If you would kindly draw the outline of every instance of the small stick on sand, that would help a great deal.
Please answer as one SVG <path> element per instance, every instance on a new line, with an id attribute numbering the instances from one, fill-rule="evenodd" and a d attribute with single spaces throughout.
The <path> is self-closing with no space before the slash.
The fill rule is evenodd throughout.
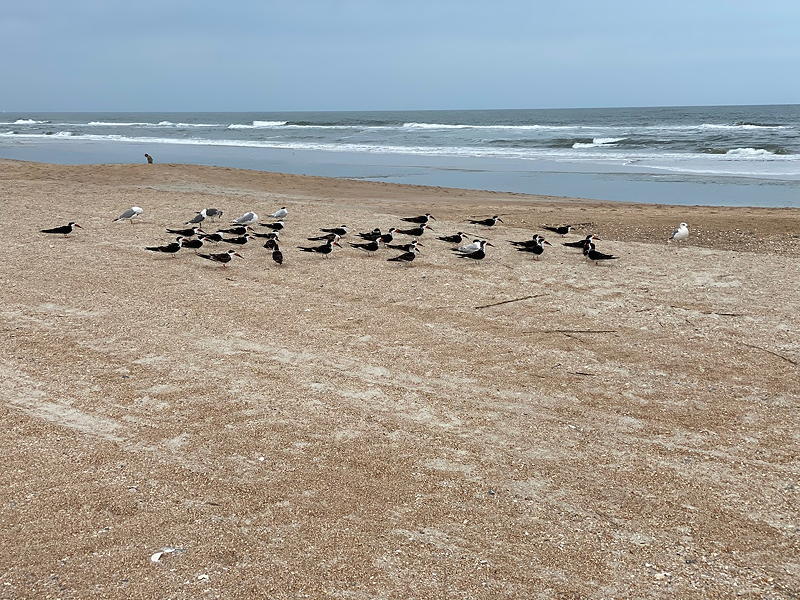
<path id="1" fill-rule="evenodd" d="M 582 330 L 560 329 L 545 329 L 543 330 L 534 330 L 524 331 L 521 333 L 550 333 L 573 334 L 596 334 L 615 333 L 619 330 Z"/>
<path id="2" fill-rule="evenodd" d="M 798 362 L 771 350 L 755 345 L 750 344 L 742 342 L 739 342 L 743 345 L 752 348 L 761 350 L 779 358 L 793 365 L 797 366 Z"/>
<path id="3" fill-rule="evenodd" d="M 476 309 L 480 309 L 511 303 L 529 299 L 540 297 L 546 294 L 540 294 L 538 295 L 534 295 L 522 297 L 504 301 L 473 307 Z"/>

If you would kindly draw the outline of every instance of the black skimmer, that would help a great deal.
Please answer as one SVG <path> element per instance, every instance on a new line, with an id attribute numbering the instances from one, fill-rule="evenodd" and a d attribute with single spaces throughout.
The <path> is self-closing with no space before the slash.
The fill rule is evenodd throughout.
<path id="1" fill-rule="evenodd" d="M 279 222 L 271 223 L 261 223 L 260 226 L 268 228 L 274 231 L 278 231 L 282 230 L 285 226 L 284 222 L 282 221 L 277 221 Z"/>
<path id="2" fill-rule="evenodd" d="M 404 252 L 411 252 L 417 250 L 417 246 L 424 246 L 415 239 L 410 242 L 411 243 L 405 244 L 386 244 L 386 247 L 392 249 L 396 250 L 400 250 Z"/>
<path id="3" fill-rule="evenodd" d="M 43 233 L 54 234 L 60 234 L 66 236 L 72 233 L 75 227 L 82 228 L 81 226 L 74 222 L 70 222 L 66 225 L 49 229 L 43 229 L 39 231 Z"/>
<path id="4" fill-rule="evenodd" d="M 397 231 L 396 228 L 392 227 L 385 233 L 381 235 L 378 241 L 385 244 L 388 244 L 393 241 L 394 233 Z"/>
<path id="5" fill-rule="evenodd" d="M 689 228 L 687 223 L 681 223 L 672 233 L 668 241 L 680 241 L 687 240 L 689 236 Z"/>
<path id="6" fill-rule="evenodd" d="M 544 239 L 543 237 L 538 234 L 534 234 L 531 239 L 522 241 L 517 241 L 509 240 L 510 244 L 519 248 L 519 247 L 526 248 L 535 246 L 540 244 L 540 241 Z"/>
<path id="7" fill-rule="evenodd" d="M 602 253 L 596 250 L 594 243 L 588 242 L 584 247 L 583 253 L 586 258 L 591 261 L 595 262 L 595 264 L 599 264 L 602 261 L 618 259 L 620 257 L 616 256 Z"/>
<path id="8" fill-rule="evenodd" d="M 406 230 L 396 229 L 396 233 L 397 233 L 414 237 L 421 237 L 426 229 L 434 230 L 427 224 L 423 224 L 418 227 Z"/>
<path id="9" fill-rule="evenodd" d="M 419 250 L 415 248 L 414 251 L 410 251 L 399 255 L 392 258 L 387 259 L 387 261 L 394 262 L 403 262 L 409 264 L 414 261 Z"/>
<path id="10" fill-rule="evenodd" d="M 488 244 L 488 246 L 494 246 L 486 240 L 481 240 L 479 243 L 479 249 L 473 252 L 467 253 L 460 253 L 456 250 L 453 250 L 459 258 L 468 258 L 476 260 L 481 260 L 485 258 L 486 254 L 485 248 Z"/>
<path id="11" fill-rule="evenodd" d="M 278 246 L 277 241 L 273 239 L 274 240 L 269 240 L 264 244 L 264 248 L 272 250 L 272 257 L 273 261 L 279 265 L 282 265 L 283 261 L 283 255 Z"/>
<path id="12" fill-rule="evenodd" d="M 342 225 L 335 228 L 321 228 L 320 231 L 331 234 L 335 234 L 341 237 L 346 235 L 349 230 L 346 225 Z"/>
<path id="13" fill-rule="evenodd" d="M 207 216 L 206 208 L 200 211 L 197 211 L 195 217 L 194 217 L 183 224 L 199 224 L 203 222 Z"/>
<path id="14" fill-rule="evenodd" d="M 530 246 L 517 247 L 516 250 L 521 252 L 525 252 L 534 254 L 534 257 L 537 261 L 544 251 L 544 245 L 552 245 L 543 238 L 538 237 L 535 244 Z"/>
<path id="15" fill-rule="evenodd" d="M 380 228 L 374 228 L 371 232 L 363 233 L 356 234 L 361 238 L 369 241 L 373 241 L 377 240 L 381 237 L 382 233 Z"/>
<path id="16" fill-rule="evenodd" d="M 225 233 L 235 235 L 243 235 L 249 232 L 249 226 L 234 226 L 236 227 L 231 227 L 223 229 L 218 229 L 216 233 Z"/>
<path id="17" fill-rule="evenodd" d="M 328 240 L 327 243 L 320 246 L 312 247 L 298 247 L 301 251 L 322 254 L 326 258 L 331 253 L 333 249 L 333 244 L 341 248 L 341 246 L 337 240 Z"/>
<path id="18" fill-rule="evenodd" d="M 181 248 L 187 248 L 196 250 L 202 247 L 204 243 L 203 239 L 197 238 L 192 239 L 181 239 Z"/>
<path id="19" fill-rule="evenodd" d="M 482 240 L 478 239 L 474 239 L 472 243 L 464 245 L 452 250 L 459 252 L 464 253 L 471 253 L 476 251 L 480 249 L 480 244 Z"/>
<path id="20" fill-rule="evenodd" d="M 287 207 L 282 207 L 276 211 L 268 216 L 271 218 L 282 220 L 284 218 L 288 215 L 288 212 Z"/>
<path id="21" fill-rule="evenodd" d="M 171 233 L 185 237 L 190 237 L 196 235 L 200 227 L 194 226 L 187 229 L 174 229 L 166 228 L 167 233 Z"/>
<path id="22" fill-rule="evenodd" d="M 153 247 L 145 247 L 145 250 L 156 252 L 164 253 L 174 255 L 181 249 L 183 237 L 182 236 L 178 236 L 175 241 L 165 245 Z"/>
<path id="23" fill-rule="evenodd" d="M 462 232 L 457 233 L 452 235 L 446 236 L 440 236 L 436 239 L 443 241 L 450 243 L 461 243 L 464 239 L 468 237 L 466 233 Z"/>
<path id="24" fill-rule="evenodd" d="M 468 219 L 468 222 L 472 224 L 477 225 L 488 227 L 492 227 L 496 225 L 497 222 L 503 222 L 498 215 L 496 215 L 490 218 L 481 220 L 476 220 Z"/>
<path id="25" fill-rule="evenodd" d="M 198 234 L 200 238 L 207 242 L 220 242 L 224 239 L 222 234 L 218 233 L 202 233 Z"/>
<path id="26" fill-rule="evenodd" d="M 238 218 L 233 221 L 232 224 L 237 225 L 251 225 L 257 222 L 259 218 L 257 214 L 251 211 L 247 212 Z"/>
<path id="27" fill-rule="evenodd" d="M 245 233 L 245 234 L 239 237 L 231 238 L 223 238 L 222 241 L 227 243 L 239 245 L 243 245 L 247 243 L 250 238 L 249 234 Z"/>
<path id="28" fill-rule="evenodd" d="M 427 213 L 424 215 L 415 217 L 403 218 L 400 219 L 401 221 L 420 224 L 426 224 L 430 220 L 436 220 L 431 214 Z"/>
<path id="29" fill-rule="evenodd" d="M 198 253 L 197 256 L 214 262 L 221 263 L 225 267 L 227 267 L 227 263 L 231 261 L 234 255 L 240 258 L 244 258 L 234 250 L 232 249 L 222 253 L 208 254 L 204 254 Z"/>
<path id="30" fill-rule="evenodd" d="M 572 227 L 572 225 L 565 225 L 561 226 L 542 226 L 543 229 L 556 233 L 562 236 L 569 234 Z"/>
<path id="31" fill-rule="evenodd" d="M 585 239 L 573 242 L 562 243 L 562 245 L 566 247 L 577 248 L 583 249 L 586 243 L 593 243 L 594 240 L 599 240 L 601 239 L 593 234 L 589 234 Z"/>
<path id="32" fill-rule="evenodd" d="M 247 233 L 252 237 L 255 237 L 269 239 L 279 239 L 279 233 L 274 231 L 264 233 L 260 233 L 252 231 Z"/>
<path id="33" fill-rule="evenodd" d="M 136 206 L 132 206 L 132 207 L 126 210 L 115 219 L 112 221 L 115 222 L 123 220 L 128 220 L 132 224 L 134 218 L 142 214 L 144 210 L 140 207 Z"/>
<path id="34" fill-rule="evenodd" d="M 379 250 L 380 246 L 378 240 L 374 240 L 369 242 L 363 243 L 349 243 L 350 246 L 357 249 L 369 252 L 374 252 Z"/>
<path id="35" fill-rule="evenodd" d="M 203 210 L 205 211 L 205 213 L 208 218 L 215 218 L 220 219 L 223 215 L 223 211 L 216 208 L 207 208 Z"/>
<path id="36" fill-rule="evenodd" d="M 339 241 L 341 236 L 335 233 L 329 233 L 322 236 L 311 237 L 307 238 L 310 241 L 327 241 L 332 240 Z"/>

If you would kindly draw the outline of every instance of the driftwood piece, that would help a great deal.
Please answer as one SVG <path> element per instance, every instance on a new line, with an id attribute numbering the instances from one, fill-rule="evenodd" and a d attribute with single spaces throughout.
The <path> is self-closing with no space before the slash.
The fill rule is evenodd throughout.
<path id="1" fill-rule="evenodd" d="M 762 347 L 760 346 L 750 344 L 742 342 L 739 342 L 743 345 L 752 348 L 761 350 L 781 359 L 797 367 L 798 362 L 794 360 L 782 355 L 778 353 Z"/>
<path id="2" fill-rule="evenodd" d="M 535 298 L 540 297 L 546 294 L 540 294 L 538 295 L 532 295 L 494 303 L 473 307 L 476 309 L 482 309 L 495 306 L 516 302 Z"/>

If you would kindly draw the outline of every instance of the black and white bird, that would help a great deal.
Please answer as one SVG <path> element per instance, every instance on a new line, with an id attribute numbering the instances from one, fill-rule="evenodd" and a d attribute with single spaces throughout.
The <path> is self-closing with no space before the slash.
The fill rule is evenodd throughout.
<path id="1" fill-rule="evenodd" d="M 387 232 L 382 234 L 377 240 L 386 245 L 393 241 L 395 231 L 397 231 L 396 228 L 392 227 Z"/>
<path id="2" fill-rule="evenodd" d="M 287 216 L 288 212 L 287 207 L 282 207 L 276 211 L 268 216 L 271 218 L 281 220 Z"/>
<path id="3" fill-rule="evenodd" d="M 515 241 L 509 240 L 510 244 L 519 248 L 525 248 L 540 245 L 540 241 L 544 239 L 543 237 L 538 234 L 534 234 L 531 239 L 527 240 L 519 241 Z"/>
<path id="4" fill-rule="evenodd" d="M 221 253 L 207 254 L 198 253 L 197 256 L 210 261 L 219 263 L 223 265 L 223 267 L 227 267 L 227 263 L 228 263 L 232 260 L 234 255 L 240 258 L 244 258 L 234 250 L 230 248 L 230 250 Z"/>
<path id="5" fill-rule="evenodd" d="M 206 208 L 205 210 L 197 211 L 195 216 L 183 224 L 194 224 L 198 225 L 204 221 L 207 216 Z"/>
<path id="6" fill-rule="evenodd" d="M 421 237 L 424 233 L 426 229 L 433 230 L 428 224 L 423 224 L 416 228 L 401 230 L 403 229 L 396 229 L 396 233 L 409 236 L 416 237 Z"/>
<path id="7" fill-rule="evenodd" d="M 594 240 L 600 240 L 600 238 L 593 234 L 589 234 L 582 240 L 577 241 L 573 242 L 566 242 L 561 244 L 566 247 L 577 248 L 583 249 L 587 242 L 592 244 Z"/>
<path id="8" fill-rule="evenodd" d="M 233 221 L 232 224 L 237 225 L 251 225 L 256 223 L 259 218 L 257 214 L 251 211 L 245 213 L 241 216 Z"/>
<path id="9" fill-rule="evenodd" d="M 470 244 L 463 245 L 457 248 L 452 249 L 455 251 L 463 253 L 471 253 L 477 251 L 482 247 L 480 245 L 483 240 L 478 239 L 474 239 Z"/>
<path id="10" fill-rule="evenodd" d="M 436 239 L 451 243 L 460 243 L 469 236 L 463 232 L 458 232 L 452 235 L 446 236 L 440 236 Z"/>
<path id="11" fill-rule="evenodd" d="M 329 240 L 327 243 L 320 246 L 310 247 L 298 247 L 301 251 L 313 253 L 317 253 L 321 254 L 326 258 L 332 251 L 334 245 L 341 248 L 341 246 L 337 240 Z"/>
<path id="12" fill-rule="evenodd" d="M 402 218 L 399 220 L 406 222 L 421 224 L 426 224 L 430 220 L 436 220 L 431 214 L 427 213 L 424 215 L 414 217 Z"/>
<path id="13" fill-rule="evenodd" d="M 687 223 L 681 223 L 672 233 L 668 241 L 683 241 L 689 239 L 689 228 Z"/>
<path id="14" fill-rule="evenodd" d="M 283 255 L 279 248 L 277 241 L 274 239 L 270 239 L 265 242 L 264 247 L 265 248 L 272 251 L 272 257 L 273 261 L 279 265 L 282 265 L 283 261 Z"/>
<path id="15" fill-rule="evenodd" d="M 468 222 L 472 224 L 477 225 L 488 227 L 492 227 L 496 225 L 497 222 L 503 222 L 498 215 L 496 215 L 490 218 L 481 220 L 475 220 L 469 219 Z"/>
<path id="16" fill-rule="evenodd" d="M 222 241 L 227 243 L 239 245 L 243 245 L 247 243 L 251 237 L 247 232 L 243 235 L 238 237 L 232 238 L 223 238 Z"/>
<path id="17" fill-rule="evenodd" d="M 373 241 L 377 240 L 381 237 L 382 233 L 380 228 L 375 228 L 369 232 L 357 233 L 358 237 L 369 241 Z"/>
<path id="18" fill-rule="evenodd" d="M 207 208 L 204 209 L 206 217 L 213 219 L 219 219 L 224 215 L 223 211 L 216 208 Z"/>
<path id="19" fill-rule="evenodd" d="M 235 235 L 243 235 L 249 232 L 249 226 L 235 226 L 223 229 L 218 229 L 216 233 L 225 233 Z"/>
<path id="20" fill-rule="evenodd" d="M 595 249 L 595 245 L 589 241 L 584 247 L 583 253 L 586 258 L 590 261 L 592 261 L 599 265 L 601 261 L 614 260 L 620 258 L 617 256 L 611 255 L 600 252 Z"/>
<path id="21" fill-rule="evenodd" d="M 222 234 L 218 232 L 214 233 L 198 233 L 198 236 L 206 242 L 216 242 L 216 243 L 220 242 L 224 239 Z"/>
<path id="22" fill-rule="evenodd" d="M 412 263 L 414 261 L 419 250 L 414 251 L 406 252 L 397 256 L 387 259 L 387 261 L 392 262 L 400 262 L 408 264 Z"/>
<path id="23" fill-rule="evenodd" d="M 424 246 L 418 240 L 414 239 L 410 243 L 406 244 L 386 244 L 386 247 L 392 249 L 396 250 L 400 250 L 404 252 L 409 252 L 418 251 L 416 246 Z"/>
<path id="24" fill-rule="evenodd" d="M 260 233 L 252 231 L 248 232 L 251 237 L 255 237 L 269 239 L 279 239 L 279 232 L 273 231 L 268 232 L 264 233 Z"/>
<path id="25" fill-rule="evenodd" d="M 571 228 L 572 230 L 572 225 L 552 226 L 544 226 L 543 224 L 542 228 L 548 231 L 550 231 L 558 234 L 564 236 L 570 233 Z"/>
<path id="26" fill-rule="evenodd" d="M 468 253 L 461 253 L 456 250 L 454 250 L 458 258 L 467 258 L 477 260 L 481 260 L 485 258 L 486 254 L 485 247 L 488 246 L 494 246 L 486 240 L 481 240 L 479 243 L 479 247 L 476 251 Z"/>
<path id="27" fill-rule="evenodd" d="M 134 218 L 142 214 L 144 210 L 140 207 L 136 206 L 132 206 L 119 215 L 113 222 L 124 220 L 128 220 L 132 224 Z"/>
<path id="28" fill-rule="evenodd" d="M 189 239 L 185 239 L 185 238 L 181 240 L 181 248 L 187 248 L 196 250 L 201 248 L 204 244 L 204 241 L 198 237 L 198 238 Z"/>
<path id="29" fill-rule="evenodd" d="M 200 227 L 195 226 L 185 229 L 176 229 L 166 228 L 167 233 L 171 233 L 185 237 L 190 237 L 196 235 Z"/>
<path id="30" fill-rule="evenodd" d="M 321 228 L 320 231 L 327 233 L 333 234 L 337 235 L 341 237 L 345 236 L 349 230 L 347 225 L 343 225 L 333 228 Z"/>
<path id="31" fill-rule="evenodd" d="M 70 222 L 66 225 L 57 227 L 49 229 L 43 229 L 39 232 L 50 234 L 58 234 L 66 236 L 72 233 L 74 228 L 83 228 L 75 222 Z"/>
<path id="32" fill-rule="evenodd" d="M 521 252 L 525 252 L 533 254 L 535 259 L 539 261 L 539 257 L 544 253 L 544 245 L 552 245 L 542 237 L 538 237 L 533 245 L 527 246 L 517 247 L 516 250 Z"/>
<path id="33" fill-rule="evenodd" d="M 283 221 L 277 221 L 279 222 L 269 223 L 261 223 L 260 226 L 268 228 L 274 231 L 279 231 L 283 229 L 284 229 L 285 225 Z"/>
<path id="34" fill-rule="evenodd" d="M 151 247 L 145 247 L 145 250 L 162 253 L 174 255 L 181 249 L 183 237 L 182 236 L 178 236 L 175 241 L 161 246 Z"/>
<path id="35" fill-rule="evenodd" d="M 376 240 L 362 243 L 349 243 L 350 246 L 357 249 L 371 253 L 379 250 L 380 246 L 379 242 Z"/>

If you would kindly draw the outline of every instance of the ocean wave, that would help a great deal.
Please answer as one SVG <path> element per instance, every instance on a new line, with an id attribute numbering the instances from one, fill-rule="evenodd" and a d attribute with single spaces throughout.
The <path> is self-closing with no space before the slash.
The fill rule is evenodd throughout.
<path id="1" fill-rule="evenodd" d="M 18 119 L 12 122 L 0 122 L 0 125 L 24 125 L 39 124 L 43 124 L 50 123 L 50 121 L 42 121 L 30 119 Z"/>
<path id="2" fill-rule="evenodd" d="M 577 142 L 572 145 L 572 149 L 592 148 L 613 146 L 617 142 L 623 141 L 628 138 L 618 138 L 608 137 L 604 138 L 600 137 L 601 138 L 593 138 L 591 142 L 586 143 L 582 142 Z"/>
<path id="3" fill-rule="evenodd" d="M 242 129 L 265 128 L 271 128 L 278 127 L 286 125 L 286 121 L 261 121 L 255 120 L 248 124 L 238 124 L 236 123 L 228 125 L 227 129 Z"/>
<path id="4" fill-rule="evenodd" d="M 152 126 L 156 124 L 144 122 L 113 122 L 95 121 L 91 121 L 86 124 L 89 126 L 147 126 L 149 125 Z"/>

